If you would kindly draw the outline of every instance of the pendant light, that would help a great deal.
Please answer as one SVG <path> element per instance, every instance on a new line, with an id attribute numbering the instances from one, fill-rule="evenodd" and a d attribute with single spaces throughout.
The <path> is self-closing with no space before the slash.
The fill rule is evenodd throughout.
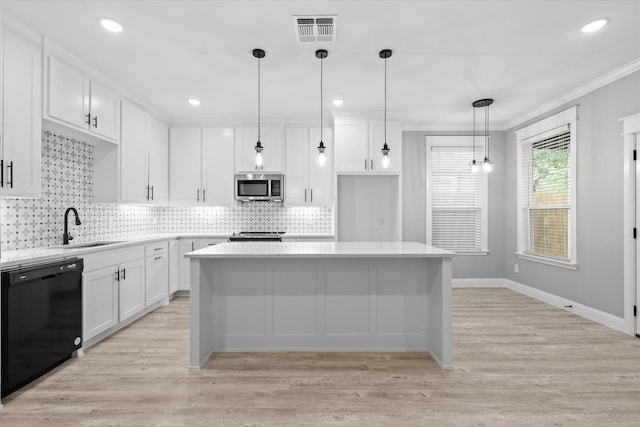
<path id="1" fill-rule="evenodd" d="M 383 155 L 382 160 L 382 167 L 385 169 L 390 166 L 390 162 L 389 155 L 390 149 L 387 143 L 387 59 L 392 56 L 392 51 L 389 49 L 384 49 L 379 52 L 380 58 L 384 59 L 384 144 L 382 150 L 381 149 Z"/>
<path id="2" fill-rule="evenodd" d="M 469 165 L 471 168 L 471 172 L 475 174 L 475 173 L 479 172 L 481 166 L 477 163 L 476 158 L 476 136 L 475 127 L 476 117 L 475 119 L 476 110 L 477 109 L 473 108 L 473 124 L 472 139 L 473 149 L 472 147 L 473 158 Z M 475 107 L 475 101 L 472 105 Z"/>
<path id="3" fill-rule="evenodd" d="M 325 156 L 326 147 L 323 142 L 323 80 L 323 59 L 328 56 L 328 50 L 320 49 L 315 52 L 316 57 L 320 59 L 320 142 L 318 147 L 317 147 L 319 155 L 318 156 L 318 163 L 320 167 L 324 167 L 326 163 L 326 154 Z"/>
<path id="4" fill-rule="evenodd" d="M 260 59 L 264 58 L 266 54 L 264 50 L 260 49 L 254 49 L 252 53 L 255 58 L 257 58 L 258 84 L 257 98 L 258 102 L 258 136 L 256 145 L 254 148 L 256 152 L 255 159 L 255 166 L 257 170 L 261 170 L 263 165 L 263 160 L 262 153 L 264 149 L 260 140 L 261 135 L 260 110 Z"/>
<path id="5" fill-rule="evenodd" d="M 490 98 L 485 98 L 473 102 L 474 112 L 473 134 L 474 136 L 474 159 L 472 163 L 472 173 L 475 162 L 475 108 L 484 108 L 484 130 L 483 134 L 484 140 L 484 158 L 480 168 L 487 173 L 492 171 L 494 164 L 490 159 L 489 152 L 489 137 L 490 139 L 489 130 L 489 106 L 493 104 L 494 100 Z"/>

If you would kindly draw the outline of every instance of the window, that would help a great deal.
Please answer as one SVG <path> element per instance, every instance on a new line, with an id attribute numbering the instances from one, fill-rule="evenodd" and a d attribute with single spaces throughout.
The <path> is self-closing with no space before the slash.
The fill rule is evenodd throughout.
<path id="1" fill-rule="evenodd" d="M 427 192 L 426 196 L 427 244 L 461 253 L 472 254 L 484 254 L 488 253 L 487 234 L 487 212 L 488 178 L 485 172 L 472 173 L 469 164 L 473 157 L 472 137 L 465 136 L 427 136 Z M 476 145 L 476 159 L 482 160 L 483 155 L 483 146 Z"/>
<path id="2" fill-rule="evenodd" d="M 569 109 L 517 131 L 518 193 L 518 256 L 549 264 L 572 268 L 576 268 L 576 206 L 575 202 L 576 188 L 575 170 L 576 128 L 577 108 Z"/>

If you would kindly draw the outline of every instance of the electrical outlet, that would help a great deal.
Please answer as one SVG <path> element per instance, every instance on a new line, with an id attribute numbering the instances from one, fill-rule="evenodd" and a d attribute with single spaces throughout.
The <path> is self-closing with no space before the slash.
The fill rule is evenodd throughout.
<path id="1" fill-rule="evenodd" d="M 518 264 L 514 264 L 514 269 L 515 273 L 519 273 L 519 266 Z"/>

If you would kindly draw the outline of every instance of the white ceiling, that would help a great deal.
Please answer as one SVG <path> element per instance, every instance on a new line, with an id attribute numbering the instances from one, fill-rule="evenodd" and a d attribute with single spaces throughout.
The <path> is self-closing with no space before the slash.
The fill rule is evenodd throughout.
<path id="1" fill-rule="evenodd" d="M 138 99 L 173 121 L 219 119 L 256 120 L 257 111 L 257 65 L 251 49 L 262 48 L 268 53 L 261 63 L 262 81 L 262 114 L 264 120 L 318 120 L 319 111 L 319 61 L 313 53 L 320 47 L 330 51 L 324 62 L 325 114 L 364 113 L 382 119 L 384 61 L 377 56 L 380 49 L 391 48 L 394 54 L 388 61 L 388 119 L 401 119 L 405 127 L 456 129 L 470 127 L 473 101 L 487 96 L 496 99 L 491 109 L 492 128 L 502 128 L 549 102 L 616 69 L 640 60 L 640 0 L 570 0 L 366 1 L 362 0 L 320 1 L 247 1 L 133 0 L 87 1 L 18 0 L 0 2 L 3 17 L 11 18 L 39 32 L 123 86 Z M 336 43 L 300 44 L 295 40 L 292 15 L 325 15 L 338 15 Z M 612 18 L 610 24 L 596 34 L 583 34 L 580 30 L 585 23 L 604 16 Z M 119 35 L 104 31 L 96 20 L 102 16 L 114 17 L 126 27 Z M 336 96 L 345 99 L 343 107 L 334 107 L 327 102 Z M 186 103 L 188 97 L 198 97 L 203 102 L 197 109 Z"/>

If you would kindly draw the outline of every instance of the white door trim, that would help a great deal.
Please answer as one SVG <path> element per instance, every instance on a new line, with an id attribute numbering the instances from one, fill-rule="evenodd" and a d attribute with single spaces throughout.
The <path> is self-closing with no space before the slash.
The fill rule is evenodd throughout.
<path id="1" fill-rule="evenodd" d="M 633 236 L 633 230 L 637 223 L 636 218 L 637 213 L 635 208 L 636 198 L 636 168 L 639 160 L 634 163 L 633 154 L 634 150 L 640 148 L 636 146 L 640 139 L 640 113 L 620 119 L 623 126 L 623 144 L 624 163 L 623 167 L 624 181 L 623 185 L 624 201 L 623 214 L 624 256 L 624 306 L 623 311 L 625 332 L 631 335 L 640 334 L 640 331 L 636 331 L 636 319 L 633 313 L 633 306 L 637 305 L 636 280 L 636 240 Z"/>

